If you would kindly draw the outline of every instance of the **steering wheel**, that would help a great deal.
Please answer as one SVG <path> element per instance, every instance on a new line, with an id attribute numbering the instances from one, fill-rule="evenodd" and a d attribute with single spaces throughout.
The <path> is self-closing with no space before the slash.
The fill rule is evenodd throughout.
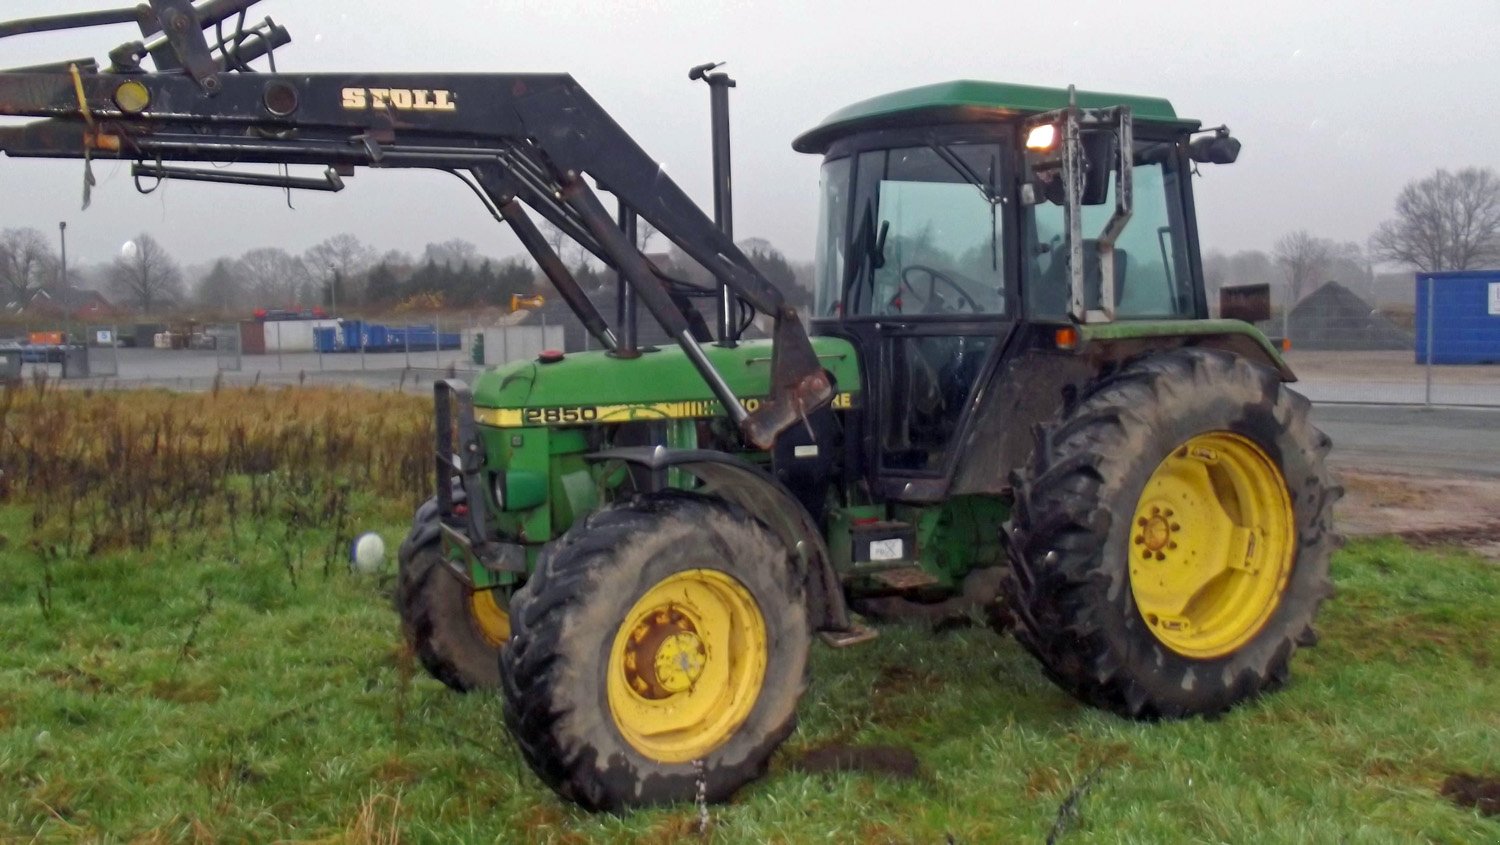
<path id="1" fill-rule="evenodd" d="M 914 273 L 925 273 L 929 280 L 927 294 L 924 300 L 922 313 L 937 313 L 935 303 L 940 301 L 935 293 L 938 282 L 942 282 L 957 293 L 963 304 L 974 313 L 980 313 L 984 310 L 962 286 L 949 274 L 926 265 L 915 264 L 904 267 L 901 272 L 901 286 L 915 295 L 919 295 L 909 276 Z"/>

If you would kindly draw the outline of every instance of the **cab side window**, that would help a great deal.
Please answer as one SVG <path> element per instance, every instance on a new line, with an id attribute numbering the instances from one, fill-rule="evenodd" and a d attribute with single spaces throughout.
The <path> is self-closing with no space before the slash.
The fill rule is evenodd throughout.
<path id="1" fill-rule="evenodd" d="M 1137 161 L 1133 169 L 1133 213 L 1116 243 L 1116 311 L 1119 318 L 1164 318 L 1192 316 L 1194 307 L 1177 160 L 1173 157 L 1163 161 Z M 1064 318 L 1068 314 L 1069 276 L 1064 207 L 1045 202 L 1031 208 L 1028 217 L 1027 304 L 1033 317 Z M 1102 230 L 1114 209 L 1114 185 L 1105 204 L 1083 207 L 1082 228 L 1085 241 L 1085 299 L 1088 309 L 1100 309 L 1101 278 L 1095 240 L 1091 238 Z M 1137 148 L 1156 146 L 1144 141 Z"/>

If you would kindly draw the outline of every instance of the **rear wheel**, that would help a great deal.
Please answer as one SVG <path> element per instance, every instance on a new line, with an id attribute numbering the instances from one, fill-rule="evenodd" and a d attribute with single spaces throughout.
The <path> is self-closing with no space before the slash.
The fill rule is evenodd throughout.
<path id="1" fill-rule="evenodd" d="M 1284 388 L 1274 372 L 1236 356 L 1212 350 L 1183 349 L 1146 356 L 1096 384 L 1059 423 L 1044 431 L 1030 467 L 1018 474 L 1017 501 L 1009 531 L 1016 567 L 1011 593 L 1018 637 L 1058 684 L 1086 702 L 1133 717 L 1152 718 L 1216 713 L 1285 682 L 1294 649 L 1315 642 L 1312 624 L 1321 602 L 1332 592 L 1327 569 L 1336 541 L 1330 508 L 1342 491 L 1330 482 L 1324 462 L 1330 440 L 1308 422 L 1308 401 Z"/>
<path id="2" fill-rule="evenodd" d="M 709 801 L 722 800 L 763 773 L 770 756 L 795 726 L 796 706 L 806 685 L 810 633 L 801 580 L 782 545 L 770 532 L 739 510 L 713 500 L 677 494 L 639 500 L 593 514 L 544 552 L 535 573 L 512 601 L 515 636 L 500 657 L 506 720 L 531 768 L 560 795 L 591 809 L 620 809 L 631 806 L 694 800 L 701 793 Z"/>
<path id="3" fill-rule="evenodd" d="M 455 690 L 491 689 L 499 687 L 498 659 L 501 648 L 511 636 L 506 596 L 496 589 L 472 590 L 447 568 L 436 532 L 429 530 L 437 523 L 436 503 L 431 500 L 418 511 L 413 529 L 399 551 L 399 573 L 395 601 L 402 624 L 403 634 L 425 669 L 435 678 Z"/>

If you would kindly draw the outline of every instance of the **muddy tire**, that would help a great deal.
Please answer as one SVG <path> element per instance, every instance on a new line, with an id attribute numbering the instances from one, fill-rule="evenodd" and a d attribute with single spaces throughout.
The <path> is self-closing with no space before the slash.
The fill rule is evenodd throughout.
<path id="1" fill-rule="evenodd" d="M 1133 718 L 1169 718 L 1218 713 L 1287 682 L 1292 653 L 1317 641 L 1312 622 L 1322 602 L 1332 594 L 1328 562 L 1337 542 L 1330 510 L 1343 491 L 1331 483 L 1324 462 L 1331 440 L 1310 424 L 1308 400 L 1284 388 L 1275 371 L 1217 350 L 1184 349 L 1148 355 L 1099 380 L 1055 424 L 1041 428 L 1031 464 L 1016 475 L 1016 505 L 1007 532 L 1014 565 L 1010 590 L 1017 636 L 1059 686 L 1087 703 Z"/>
<path id="2" fill-rule="evenodd" d="M 634 806 L 692 801 L 701 793 L 707 801 L 722 801 L 765 772 L 770 756 L 795 727 L 797 704 L 807 684 L 810 631 L 801 576 L 776 537 L 741 510 L 718 501 L 679 493 L 642 498 L 594 513 L 545 550 L 532 577 L 512 600 L 514 636 L 500 658 L 506 721 L 529 766 L 558 794 L 589 809 L 617 811 Z"/>
<path id="3" fill-rule="evenodd" d="M 417 511 L 412 530 L 400 546 L 395 605 L 401 620 L 403 635 L 425 669 L 438 681 L 459 692 L 499 688 L 498 656 L 509 632 L 500 595 L 494 591 L 473 592 L 446 568 L 440 546 L 436 500 L 430 500 Z"/>

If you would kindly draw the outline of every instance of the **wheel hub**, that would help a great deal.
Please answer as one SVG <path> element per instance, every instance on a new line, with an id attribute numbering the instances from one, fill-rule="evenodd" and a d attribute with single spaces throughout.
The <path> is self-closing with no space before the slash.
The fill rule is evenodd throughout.
<path id="1" fill-rule="evenodd" d="M 626 645 L 623 661 L 627 680 L 633 690 L 644 698 L 658 700 L 690 690 L 702 675 L 707 662 L 706 649 L 691 620 L 674 605 L 655 613 L 635 627 Z"/>
<path id="2" fill-rule="evenodd" d="M 758 604 L 741 583 L 727 573 L 709 569 L 694 569 L 671 574 L 647 590 L 625 614 L 616 632 L 607 679 L 607 697 L 613 720 L 623 738 L 642 754 L 659 762 L 686 762 L 704 757 L 727 741 L 746 720 L 759 697 L 767 666 L 768 632 Z"/>
<path id="3" fill-rule="evenodd" d="M 1164 559 L 1163 551 L 1169 549 L 1174 551 L 1178 545 L 1173 539 L 1173 531 L 1181 531 L 1181 525 L 1171 522 L 1174 512 L 1169 509 L 1164 510 L 1157 506 L 1151 506 L 1151 517 L 1138 517 L 1137 522 L 1139 530 L 1135 539 L 1135 545 L 1144 546 L 1147 558 Z"/>
<path id="4" fill-rule="evenodd" d="M 657 651 L 654 662 L 656 679 L 662 687 L 673 693 L 685 691 L 701 676 L 706 659 L 703 644 L 695 634 L 684 632 L 670 636 Z"/>

